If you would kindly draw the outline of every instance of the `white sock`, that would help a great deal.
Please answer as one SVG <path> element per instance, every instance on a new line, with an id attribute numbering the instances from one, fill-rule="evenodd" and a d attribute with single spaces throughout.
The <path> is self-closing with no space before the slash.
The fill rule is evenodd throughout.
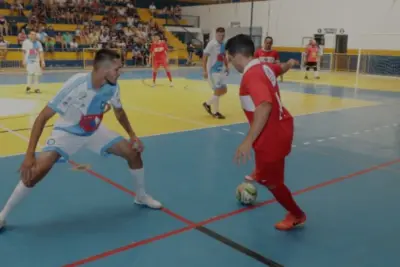
<path id="1" fill-rule="evenodd" d="M 208 106 L 209 105 L 212 105 L 218 98 L 218 96 L 214 95 L 206 102 Z"/>
<path id="2" fill-rule="evenodd" d="M 23 199 L 32 189 L 25 186 L 22 181 L 20 181 L 11 195 L 3 209 L 0 213 L 0 219 L 5 220 L 8 215 L 15 206 L 20 203 Z"/>
<path id="3" fill-rule="evenodd" d="M 319 72 L 318 71 L 314 71 L 314 77 L 318 77 L 319 76 Z"/>
<path id="4" fill-rule="evenodd" d="M 28 74 L 27 77 L 27 87 L 31 87 L 33 82 L 33 75 Z"/>
<path id="5" fill-rule="evenodd" d="M 35 89 L 39 89 L 39 80 L 40 76 L 39 75 L 35 75 L 33 76 L 34 80 L 34 83 Z"/>
<path id="6" fill-rule="evenodd" d="M 215 113 L 219 112 L 219 96 L 216 96 L 216 98 L 213 103 L 213 112 Z"/>
<path id="7" fill-rule="evenodd" d="M 130 171 L 134 179 L 135 190 L 137 195 L 139 198 L 146 195 L 145 189 L 144 174 L 144 168 L 140 168 L 142 169 L 130 169 Z"/>

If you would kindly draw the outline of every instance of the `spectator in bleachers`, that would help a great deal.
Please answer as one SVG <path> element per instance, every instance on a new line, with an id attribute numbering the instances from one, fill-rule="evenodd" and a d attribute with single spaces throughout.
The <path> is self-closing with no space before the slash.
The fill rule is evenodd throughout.
<path id="1" fill-rule="evenodd" d="M 55 39 L 54 39 L 50 37 L 46 37 L 45 44 L 45 51 L 48 52 L 52 52 L 50 53 L 54 52 L 55 48 Z"/>
<path id="2" fill-rule="evenodd" d="M 43 45 L 45 44 L 46 40 L 46 39 L 48 36 L 43 26 L 41 26 L 37 34 L 37 38 L 42 44 Z"/>
<path id="3" fill-rule="evenodd" d="M 157 9 L 154 3 L 155 2 L 152 2 L 149 7 L 149 10 L 152 16 L 154 17 L 156 15 L 156 11 Z"/>
<path id="4" fill-rule="evenodd" d="M 180 20 L 182 17 L 182 10 L 180 6 L 178 5 L 174 8 L 172 16 L 174 16 L 178 19 Z"/>
<path id="5" fill-rule="evenodd" d="M 16 12 L 18 16 L 25 16 L 23 12 L 24 7 L 23 5 L 23 1 L 21 0 L 14 0 L 14 1 L 10 6 L 10 16 L 14 16 L 15 11 Z"/>
<path id="6" fill-rule="evenodd" d="M 52 38 L 55 38 L 56 34 L 56 33 L 53 28 L 53 26 L 49 25 L 46 31 L 47 35 L 48 36 Z"/>
<path id="7" fill-rule="evenodd" d="M 77 52 L 78 50 L 79 44 L 77 42 L 76 38 L 73 38 L 69 45 L 70 46 L 70 50 L 74 52 Z"/>
<path id="8" fill-rule="evenodd" d="M 27 38 L 27 36 L 25 32 L 25 29 L 22 28 L 20 32 L 17 37 L 17 41 L 18 45 L 22 45 L 22 44 Z"/>
<path id="9" fill-rule="evenodd" d="M 69 44 L 71 43 L 72 39 L 72 34 L 71 36 L 70 32 L 64 32 L 62 35 L 62 44 L 65 44 L 61 47 L 65 47 L 63 48 L 68 51 L 69 49 Z"/>
<path id="10" fill-rule="evenodd" d="M 0 36 L 3 35 L 8 35 L 9 33 L 9 25 L 5 17 L 1 15 L 0 16 Z"/>

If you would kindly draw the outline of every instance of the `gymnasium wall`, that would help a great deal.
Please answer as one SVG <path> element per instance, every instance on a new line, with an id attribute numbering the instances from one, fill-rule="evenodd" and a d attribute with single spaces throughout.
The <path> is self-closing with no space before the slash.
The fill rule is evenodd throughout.
<path id="1" fill-rule="evenodd" d="M 275 46 L 282 47 L 287 47 L 289 51 L 295 51 L 302 46 L 302 37 L 311 37 L 320 28 L 343 28 L 349 36 L 348 48 L 353 49 L 363 48 L 377 50 L 400 50 L 400 35 L 365 36 L 364 33 L 400 33 L 400 4 L 394 0 L 279 0 L 254 2 L 253 27 L 262 26 L 265 37 L 267 31 L 275 40 Z M 230 22 L 240 22 L 242 27 L 250 26 L 250 2 L 244 3 L 238 3 L 185 7 L 183 9 L 183 14 L 200 16 L 201 29 L 206 30 L 212 30 L 219 26 L 230 27 Z M 326 47 L 334 48 L 334 38 L 327 36 Z"/>

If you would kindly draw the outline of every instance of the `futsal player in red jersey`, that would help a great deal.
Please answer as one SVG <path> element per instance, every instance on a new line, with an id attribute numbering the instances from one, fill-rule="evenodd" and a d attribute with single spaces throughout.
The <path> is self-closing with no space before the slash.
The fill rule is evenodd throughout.
<path id="1" fill-rule="evenodd" d="M 296 203 L 290 191 L 286 186 L 284 182 L 285 159 L 291 151 L 294 132 L 294 126 L 293 117 L 282 104 L 277 80 L 277 76 L 282 75 L 299 62 L 290 59 L 287 63 L 279 64 L 274 64 L 263 62 L 253 57 L 255 48 L 252 40 L 249 36 L 240 34 L 230 39 L 225 45 L 229 60 L 236 69 L 243 74 L 240 86 L 240 98 L 243 110 L 250 124 L 250 129 L 247 135 L 236 151 L 235 160 L 240 163 L 250 159 L 252 147 L 254 149 L 255 155 L 256 173 L 255 178 L 257 182 L 267 187 L 277 200 L 288 212 L 285 218 L 274 226 L 279 230 L 290 230 L 297 226 L 304 224 L 306 220 L 306 216 Z"/>
<path id="2" fill-rule="evenodd" d="M 314 72 L 314 77 L 317 79 L 319 79 L 318 67 L 319 53 L 319 49 L 317 44 L 315 40 L 311 40 L 310 45 L 307 46 L 306 49 L 305 53 L 306 63 L 305 65 L 306 67 L 305 79 L 308 79 L 308 71 L 311 69 L 309 68 L 313 68 Z"/>
<path id="3" fill-rule="evenodd" d="M 164 67 L 167 76 L 170 82 L 170 86 L 172 87 L 173 86 L 172 81 L 172 76 L 169 68 L 168 61 L 168 46 L 166 42 L 162 40 L 161 39 L 159 35 L 154 35 L 152 44 L 150 48 L 152 62 L 153 70 L 153 87 L 155 86 L 156 82 L 157 73 L 160 66 Z"/>
<path id="4" fill-rule="evenodd" d="M 254 57 L 259 59 L 264 62 L 279 64 L 280 62 L 279 54 L 276 50 L 272 49 L 273 42 L 273 38 L 269 36 L 267 36 L 264 41 L 263 47 L 256 50 Z M 281 80 L 283 83 L 283 75 L 281 75 Z"/>

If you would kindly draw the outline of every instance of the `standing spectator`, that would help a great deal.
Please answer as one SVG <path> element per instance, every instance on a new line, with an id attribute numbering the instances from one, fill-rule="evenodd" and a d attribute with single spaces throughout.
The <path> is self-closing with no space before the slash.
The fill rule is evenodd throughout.
<path id="1" fill-rule="evenodd" d="M 6 19 L 3 15 L 0 15 L 0 36 L 3 35 L 8 35 L 9 33 L 9 28 L 8 23 Z"/>
<path id="2" fill-rule="evenodd" d="M 149 10 L 152 16 L 154 17 L 156 14 L 156 7 L 154 3 L 155 2 L 152 2 L 149 7 Z"/>

